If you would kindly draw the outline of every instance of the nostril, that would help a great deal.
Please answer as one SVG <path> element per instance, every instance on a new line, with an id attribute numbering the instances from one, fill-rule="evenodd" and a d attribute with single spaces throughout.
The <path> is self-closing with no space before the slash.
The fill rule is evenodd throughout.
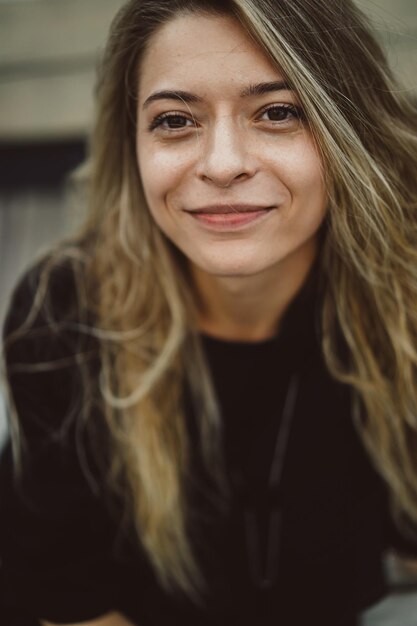
<path id="1" fill-rule="evenodd" d="M 218 187 L 222 188 L 226 188 L 230 187 L 233 182 L 248 178 L 248 175 L 245 171 L 241 173 L 236 175 L 232 177 L 231 177 L 229 181 L 223 184 L 218 180 L 216 181 L 214 177 L 205 177 L 210 181 L 215 183 Z"/>

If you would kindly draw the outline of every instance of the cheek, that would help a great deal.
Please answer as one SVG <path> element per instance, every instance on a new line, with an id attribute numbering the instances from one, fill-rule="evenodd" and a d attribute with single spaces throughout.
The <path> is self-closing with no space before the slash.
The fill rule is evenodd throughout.
<path id="1" fill-rule="evenodd" d="M 137 151 L 139 172 L 148 202 L 163 201 L 169 194 L 174 193 L 179 189 L 186 179 L 187 175 L 191 168 L 191 164 L 194 157 L 191 150 L 179 150 L 174 146 L 169 146 L 163 147 L 150 143 L 138 141 Z"/>
<path id="2" fill-rule="evenodd" d="M 320 158 L 311 140 L 307 140 L 293 146 L 294 149 L 287 152 L 285 164 L 285 172 L 282 176 L 285 178 L 286 184 L 294 202 L 299 202 L 318 209 L 326 204 L 326 193 L 322 166 Z"/>
<path id="3" fill-rule="evenodd" d="M 154 145 L 147 146 L 145 142 L 137 149 L 138 160 L 137 164 L 145 197 L 151 216 L 159 228 L 170 238 L 175 236 L 176 227 L 173 213 L 170 209 L 172 204 L 171 199 L 181 187 L 181 182 L 184 178 L 184 167 L 182 167 L 181 159 L 176 157 L 171 150 L 157 150 Z"/>
<path id="4" fill-rule="evenodd" d="M 138 149 L 138 168 L 146 198 L 149 204 L 153 204 L 161 194 L 169 171 L 167 164 L 163 164 L 157 154 L 152 151 L 146 149 L 146 145 Z"/>
<path id="5" fill-rule="evenodd" d="M 276 170 L 287 192 L 288 201 L 283 217 L 289 239 L 293 245 L 310 238 L 317 231 L 324 219 L 327 207 L 327 195 L 321 160 L 311 139 L 301 136 L 300 140 L 287 146 L 285 157 L 280 163 Z"/>

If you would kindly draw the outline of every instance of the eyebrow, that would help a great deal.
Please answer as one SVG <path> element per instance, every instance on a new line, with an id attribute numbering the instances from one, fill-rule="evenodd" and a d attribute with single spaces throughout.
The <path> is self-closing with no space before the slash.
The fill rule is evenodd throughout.
<path id="1" fill-rule="evenodd" d="M 165 99 L 170 99 L 192 104 L 193 103 L 201 103 L 203 98 L 194 94 L 180 90 L 161 90 L 153 93 L 144 101 L 143 109 L 147 108 L 152 102 Z M 292 87 L 284 80 L 268 82 L 263 82 L 251 85 L 245 88 L 238 96 L 243 97 L 261 96 L 272 92 L 286 90 L 293 91 Z"/>
<path id="2" fill-rule="evenodd" d="M 281 91 L 286 90 L 293 91 L 292 87 L 285 80 L 279 80 L 281 81 L 265 82 L 251 85 L 245 89 L 240 93 L 240 97 L 257 96 L 265 95 L 265 94 L 276 91 Z"/>

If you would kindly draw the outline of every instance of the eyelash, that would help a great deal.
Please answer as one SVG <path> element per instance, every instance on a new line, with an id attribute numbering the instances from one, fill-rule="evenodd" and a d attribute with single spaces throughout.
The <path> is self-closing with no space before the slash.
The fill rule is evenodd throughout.
<path id="1" fill-rule="evenodd" d="M 292 104 L 281 104 L 279 105 L 270 105 L 261 110 L 259 116 L 263 115 L 269 111 L 274 110 L 286 111 L 291 113 L 295 119 L 300 121 L 305 119 L 304 114 L 301 108 Z M 175 117 L 187 120 L 188 121 L 194 121 L 182 112 L 174 112 L 167 112 L 157 116 L 150 124 L 148 128 L 149 131 L 153 131 L 162 125 L 164 121 Z M 162 130 L 172 133 L 179 132 L 186 130 L 186 126 L 175 129 L 170 129 L 166 128 Z M 280 124 L 287 120 L 279 121 L 275 120 L 275 123 Z M 269 120 L 270 122 L 274 122 L 274 120 Z"/>
<path id="2" fill-rule="evenodd" d="M 176 117 L 184 119 L 188 121 L 193 121 L 183 113 L 174 111 L 174 112 L 163 113 L 155 118 L 151 123 L 148 128 L 149 131 L 152 131 L 158 127 L 162 125 L 165 120 Z M 165 129 L 171 132 L 178 132 L 178 130 L 184 130 L 185 127 L 175 130 L 173 129 Z"/>
<path id="3" fill-rule="evenodd" d="M 303 112 L 301 108 L 295 105 L 291 104 L 281 104 L 279 105 L 269 105 L 262 110 L 260 114 L 262 115 L 268 112 L 268 111 L 276 109 L 277 110 L 290 112 L 296 120 L 305 120 Z M 273 119 L 268 121 L 274 121 Z"/>

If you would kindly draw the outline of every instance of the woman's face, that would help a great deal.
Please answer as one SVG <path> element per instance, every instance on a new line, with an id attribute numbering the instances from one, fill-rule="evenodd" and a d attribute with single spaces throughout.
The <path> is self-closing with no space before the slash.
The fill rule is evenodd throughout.
<path id="1" fill-rule="evenodd" d="M 279 265 L 292 255 L 302 254 L 316 236 L 326 210 L 326 197 L 320 160 L 294 93 L 285 84 L 282 76 L 233 18 L 195 15 L 177 17 L 154 34 L 142 63 L 139 85 L 137 147 L 139 169 L 147 202 L 154 220 L 165 234 L 199 270 L 218 276 L 242 276 L 253 275 Z"/>

